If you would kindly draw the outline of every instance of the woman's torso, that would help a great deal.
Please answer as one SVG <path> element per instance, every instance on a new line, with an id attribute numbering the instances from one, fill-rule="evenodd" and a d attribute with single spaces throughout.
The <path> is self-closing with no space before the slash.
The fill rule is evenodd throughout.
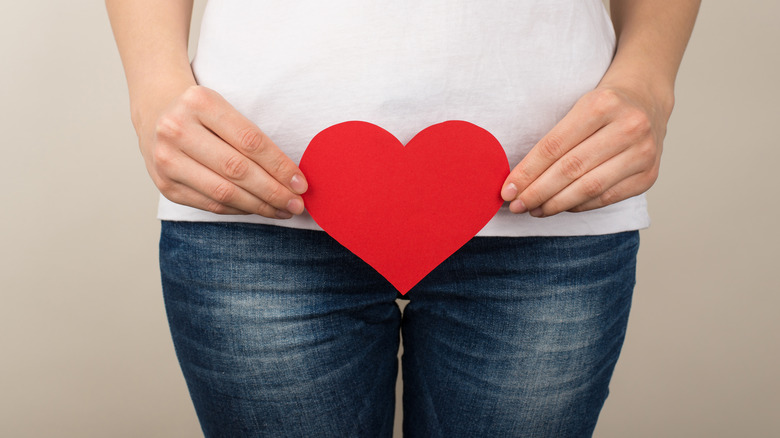
<path id="1" fill-rule="evenodd" d="M 263 130 L 297 163 L 310 140 L 323 128 L 349 120 L 364 120 L 383 127 L 405 143 L 426 126 L 453 119 L 470 121 L 490 131 L 502 145 L 513 168 L 536 142 L 562 118 L 578 98 L 595 87 L 608 67 L 614 51 L 615 39 L 611 24 L 600 0 L 565 0 L 501 1 L 403 0 L 388 2 L 357 0 L 264 0 L 210 0 L 202 23 L 199 47 L 192 67 L 199 84 L 214 89 Z M 505 205 L 479 235 L 571 235 L 600 234 L 643 228 L 649 224 L 644 195 L 593 212 L 565 213 L 542 219 L 510 213 Z M 222 216 L 174 204 L 161 197 L 159 218 L 172 220 L 241 221 L 318 229 L 308 214 L 285 221 L 254 216 Z"/>

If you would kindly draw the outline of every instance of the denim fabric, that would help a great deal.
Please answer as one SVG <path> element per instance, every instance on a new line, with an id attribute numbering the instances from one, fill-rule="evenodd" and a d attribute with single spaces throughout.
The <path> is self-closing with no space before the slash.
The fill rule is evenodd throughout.
<path id="1" fill-rule="evenodd" d="M 601 236 L 557 237 L 475 237 L 409 292 L 403 316 L 396 302 L 398 294 L 379 274 L 323 232 L 243 223 L 162 222 L 160 257 L 165 303 L 175 348 L 203 431 L 209 437 L 392 437 L 399 332 L 403 334 L 404 420 L 403 429 L 405 437 L 590 437 L 608 392 L 608 384 L 624 339 L 634 283 L 639 234 L 635 231 Z"/>

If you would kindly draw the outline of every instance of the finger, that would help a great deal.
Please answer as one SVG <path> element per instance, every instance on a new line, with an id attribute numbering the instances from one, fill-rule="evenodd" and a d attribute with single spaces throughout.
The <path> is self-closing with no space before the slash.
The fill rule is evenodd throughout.
<path id="1" fill-rule="evenodd" d="M 245 215 L 249 214 L 248 212 L 221 204 L 207 197 L 191 188 L 179 183 L 172 182 L 163 195 L 169 200 L 178 204 L 190 206 L 201 210 L 208 211 L 219 214 L 240 215 Z"/>
<path id="2" fill-rule="evenodd" d="M 266 134 L 229 104 L 224 98 L 214 91 L 206 89 L 215 105 L 207 111 L 198 111 L 198 117 L 201 123 L 241 153 L 251 159 L 263 168 L 266 172 L 294 194 L 302 194 L 307 190 L 308 186 L 305 178 L 293 161 L 282 152 Z"/>
<path id="3" fill-rule="evenodd" d="M 647 191 L 655 180 L 652 176 L 645 173 L 641 173 L 632 176 L 622 181 L 606 190 L 597 198 L 591 199 L 568 210 L 572 212 L 581 212 L 596 209 L 619 202 L 624 200 L 641 194 Z"/>
<path id="4" fill-rule="evenodd" d="M 204 127 L 195 127 L 192 133 L 192 137 L 188 143 L 199 146 L 186 149 L 185 153 L 198 162 L 204 165 L 216 173 L 240 187 L 254 196 L 280 210 L 286 210 L 293 214 L 301 214 L 304 210 L 304 205 L 301 197 L 293 193 L 286 187 L 270 176 L 265 170 L 252 160 L 240 153 Z"/>
<path id="5" fill-rule="evenodd" d="M 253 195 L 194 160 L 182 152 L 176 159 L 177 162 L 169 167 L 168 177 L 175 182 L 191 188 L 217 204 L 222 204 L 246 212 L 272 218 L 279 217 L 277 209 Z"/>
<path id="6" fill-rule="evenodd" d="M 595 112 L 589 108 L 590 100 L 584 98 L 579 100 L 570 111 L 541 139 L 512 171 L 505 181 L 500 194 L 505 201 L 512 201 L 540 175 L 567 152 L 607 124 L 608 118 L 606 112 Z"/>
<path id="7" fill-rule="evenodd" d="M 630 179 L 634 182 L 639 181 L 633 177 L 647 170 L 647 165 L 636 158 L 635 154 L 627 153 L 622 153 L 605 162 L 575 181 L 536 209 L 531 210 L 531 215 L 538 217 L 550 216 L 572 208 L 603 196 L 605 200 L 611 200 L 617 202 L 614 198 L 615 193 L 613 188 L 623 181 Z M 642 191 L 648 188 L 643 186 Z"/>
<path id="8" fill-rule="evenodd" d="M 630 142 L 621 140 L 620 131 L 614 124 L 610 124 L 595 133 L 567 153 L 554 163 L 525 189 L 518 197 L 529 211 L 536 209 L 578 179 L 606 161 L 628 149 Z"/>

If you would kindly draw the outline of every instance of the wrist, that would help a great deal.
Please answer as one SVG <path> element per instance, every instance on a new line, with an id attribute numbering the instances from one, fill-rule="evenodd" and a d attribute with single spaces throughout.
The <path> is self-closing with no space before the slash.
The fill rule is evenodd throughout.
<path id="1" fill-rule="evenodd" d="M 130 88 L 130 101 L 131 119 L 137 135 L 140 137 L 152 129 L 161 112 L 166 108 L 189 87 L 197 85 L 190 69 L 186 71 L 160 75 L 155 77 L 151 80 L 133 84 Z"/>
<path id="2" fill-rule="evenodd" d="M 657 69 L 638 61 L 624 61 L 616 58 L 598 85 L 599 88 L 610 88 L 629 93 L 632 97 L 641 101 L 644 105 L 652 108 L 654 112 L 664 120 L 668 120 L 672 112 L 674 104 L 674 78 Z"/>

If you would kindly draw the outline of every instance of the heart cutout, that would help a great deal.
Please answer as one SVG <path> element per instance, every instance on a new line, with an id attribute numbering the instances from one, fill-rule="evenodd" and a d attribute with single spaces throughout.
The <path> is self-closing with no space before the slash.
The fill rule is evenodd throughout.
<path id="1" fill-rule="evenodd" d="M 510 170 L 506 154 L 497 139 L 485 129 L 465 121 L 449 121 L 433 125 L 421 131 L 405 146 L 389 132 L 373 124 L 360 121 L 349 121 L 326 128 L 312 139 L 300 161 L 300 168 L 307 179 L 310 189 L 302 196 L 308 211 L 319 226 L 336 240 L 379 272 L 403 295 L 431 271 L 466 243 L 487 224 L 503 204 L 499 191 Z"/>

